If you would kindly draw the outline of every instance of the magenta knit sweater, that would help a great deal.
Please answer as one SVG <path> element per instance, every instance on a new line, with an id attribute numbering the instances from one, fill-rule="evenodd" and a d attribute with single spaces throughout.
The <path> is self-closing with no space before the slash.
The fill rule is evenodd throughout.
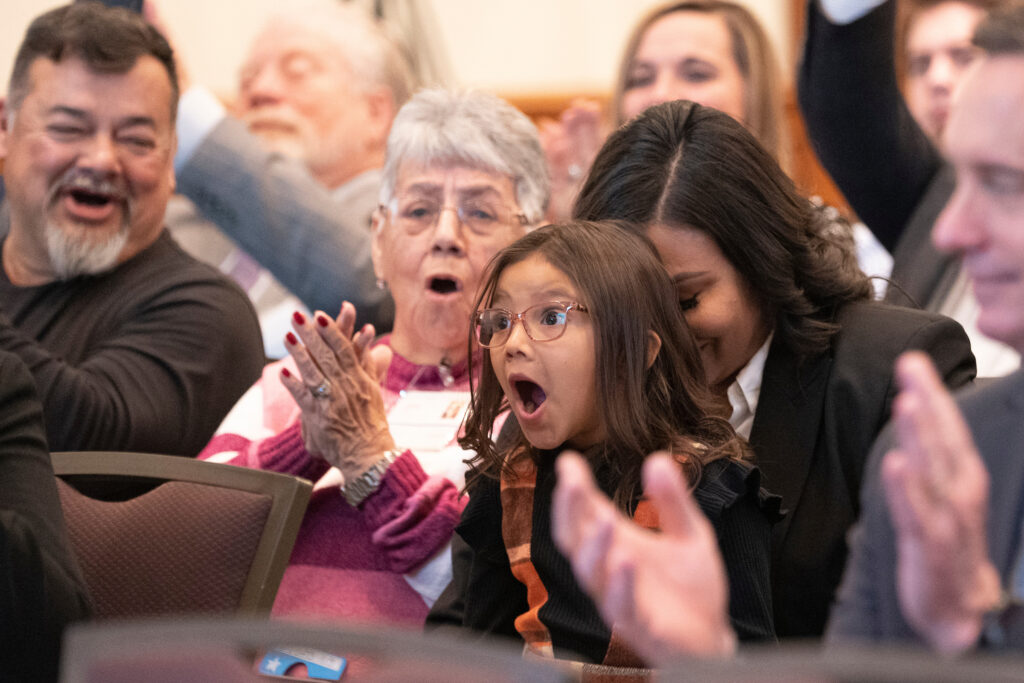
<path id="1" fill-rule="evenodd" d="M 378 490 L 355 509 L 347 503 L 337 487 L 319 488 L 313 493 L 272 611 L 275 616 L 340 618 L 376 622 L 422 625 L 429 607 L 403 576 L 416 569 L 447 545 L 466 503 L 452 482 L 442 477 L 428 477 L 411 451 L 406 451 L 388 469 Z M 215 436 L 199 456 L 202 460 L 227 451 L 238 451 L 228 463 L 290 474 L 316 481 L 329 470 L 329 464 L 305 450 L 298 420 L 276 435 L 256 442 L 234 433 Z M 382 386 L 387 406 L 413 381 L 417 390 L 446 390 L 436 366 L 416 366 L 396 354 Z M 454 390 L 466 390 L 468 382 L 464 363 L 451 369 Z"/>

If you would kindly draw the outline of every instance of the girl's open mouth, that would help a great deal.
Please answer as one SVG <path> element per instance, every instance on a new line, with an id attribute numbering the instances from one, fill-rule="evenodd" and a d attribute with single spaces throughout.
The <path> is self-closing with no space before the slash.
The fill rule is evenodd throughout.
<path id="1" fill-rule="evenodd" d="M 514 388 L 518 394 L 524 410 L 528 415 L 534 413 L 546 399 L 546 394 L 542 388 L 534 382 L 527 380 L 518 380 L 514 382 Z"/>

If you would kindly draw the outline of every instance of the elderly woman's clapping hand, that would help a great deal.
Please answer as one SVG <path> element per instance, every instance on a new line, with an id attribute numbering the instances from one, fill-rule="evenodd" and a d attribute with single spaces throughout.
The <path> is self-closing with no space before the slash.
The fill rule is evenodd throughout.
<path id="1" fill-rule="evenodd" d="M 286 346 L 297 365 L 301 378 L 283 369 L 280 378 L 302 411 L 302 434 L 307 450 L 331 463 L 350 481 L 364 472 L 395 446 L 386 418 L 386 412 L 379 384 L 380 373 L 390 362 L 390 350 L 385 347 L 368 348 L 374 337 L 374 328 L 368 325 L 352 336 L 356 309 L 346 301 L 336 321 L 318 311 L 310 321 L 299 313 L 294 315 L 293 326 L 297 335 L 288 333 Z"/>

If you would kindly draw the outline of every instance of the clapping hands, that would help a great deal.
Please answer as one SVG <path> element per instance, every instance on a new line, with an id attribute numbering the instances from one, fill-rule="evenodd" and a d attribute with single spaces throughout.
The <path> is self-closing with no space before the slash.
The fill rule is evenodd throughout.
<path id="1" fill-rule="evenodd" d="M 974 645 L 980 634 L 984 613 L 999 603 L 1000 589 L 999 576 L 988 557 L 986 526 L 988 502 L 988 475 L 963 418 L 928 358 L 919 351 L 903 355 L 897 363 L 897 376 L 901 389 L 893 408 L 898 447 L 886 454 L 882 464 L 882 479 L 896 534 L 898 555 L 897 582 L 902 611 L 908 622 L 938 651 L 956 653 Z"/>
<path id="2" fill-rule="evenodd" d="M 310 321 L 297 312 L 293 320 L 294 333 L 286 336 L 286 346 L 302 377 L 297 377 L 282 369 L 281 380 L 302 411 L 302 434 L 307 450 L 339 468 L 347 480 L 357 477 L 396 445 L 387 425 L 386 413 L 380 388 L 380 379 L 390 363 L 391 351 L 385 346 L 370 347 L 375 335 L 374 327 L 368 325 L 353 335 L 356 312 L 352 304 L 345 302 L 336 321 L 318 310 Z"/>

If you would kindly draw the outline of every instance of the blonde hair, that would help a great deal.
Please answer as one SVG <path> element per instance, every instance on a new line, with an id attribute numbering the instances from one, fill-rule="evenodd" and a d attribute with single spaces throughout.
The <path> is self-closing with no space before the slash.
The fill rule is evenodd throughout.
<path id="1" fill-rule="evenodd" d="M 783 106 L 780 71 L 774 50 L 763 28 L 754 16 L 743 6 L 724 0 L 686 0 L 660 6 L 650 12 L 637 24 L 629 38 L 621 61 L 612 101 L 612 115 L 617 126 L 623 124 L 622 103 L 632 63 L 640 43 L 649 27 L 663 17 L 676 12 L 696 12 L 721 16 L 731 37 L 733 58 L 743 79 L 744 124 L 785 169 L 789 160 L 789 137 L 783 123 Z"/>

